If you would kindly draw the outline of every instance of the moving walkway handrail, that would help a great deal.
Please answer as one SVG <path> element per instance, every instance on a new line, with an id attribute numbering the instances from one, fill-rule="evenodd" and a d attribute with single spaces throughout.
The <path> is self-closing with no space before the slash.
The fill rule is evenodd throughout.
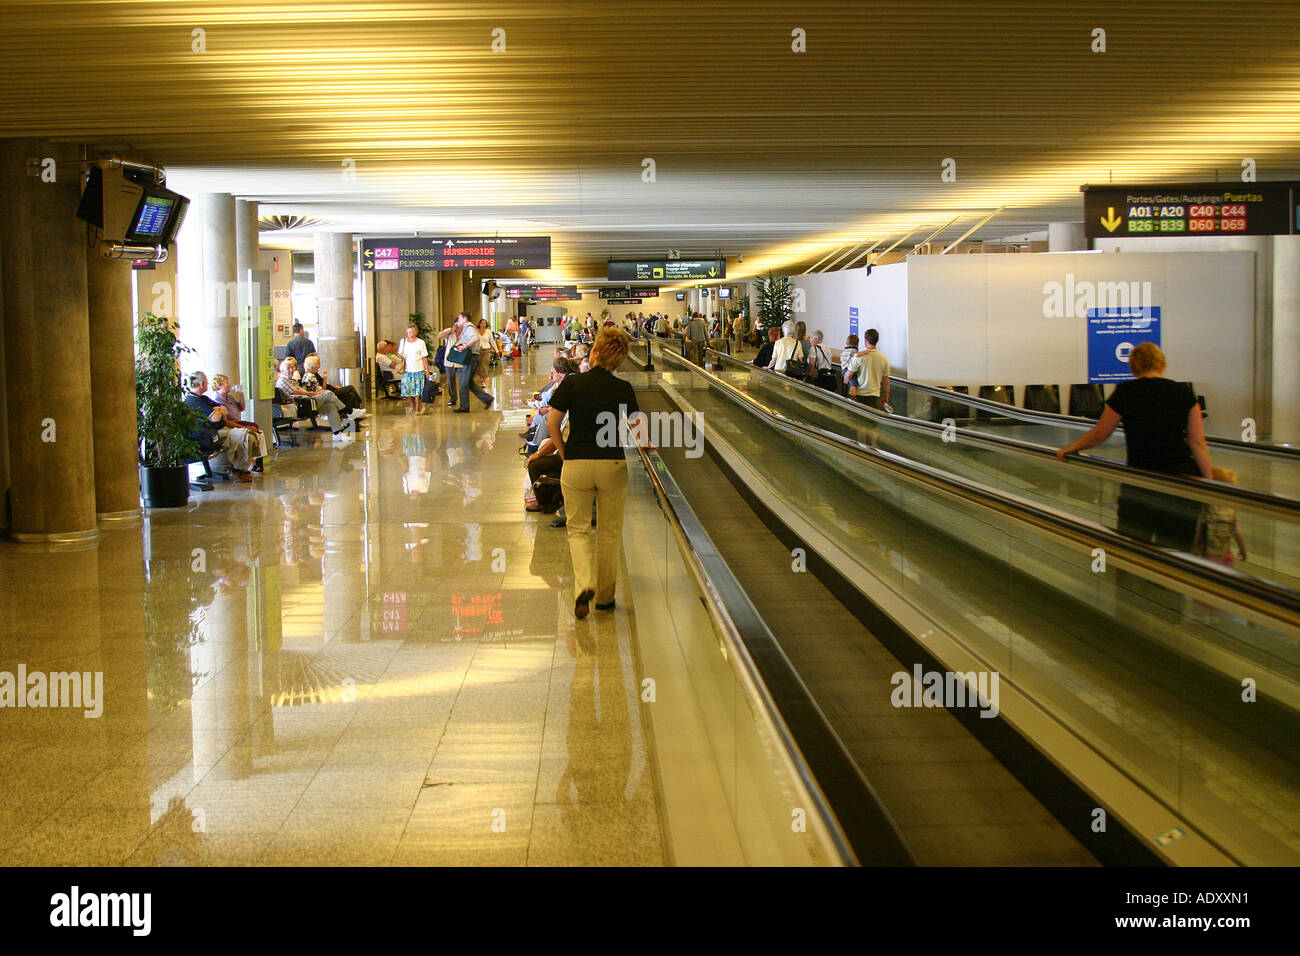
<path id="1" fill-rule="evenodd" d="M 706 609 L 755 710 L 776 747 L 800 800 L 821 820 L 837 862 L 846 865 L 915 865 L 898 827 L 871 786 L 836 737 L 771 632 L 713 544 L 657 452 L 638 446 L 641 460 Z M 826 731 L 819 745 L 839 751 L 831 756 L 844 764 L 825 776 L 825 787 L 819 783 L 770 692 L 748 648 L 759 645 L 771 650 L 804 695 Z M 831 788 L 840 796 L 838 816 L 824 789 Z"/>
<path id="2" fill-rule="evenodd" d="M 1237 507 L 1248 503 L 1252 508 L 1289 520 L 1300 520 L 1300 500 L 1247 487 L 1202 479 L 1145 472 L 1113 460 L 1072 453 L 1066 459 L 1071 465 L 1101 473 L 1127 484 L 1172 494 L 1179 494 L 1229 507 Z M 902 415 L 889 415 L 830 391 L 767 369 L 761 369 L 722 353 L 714 353 L 724 360 L 747 370 L 764 372 L 780 382 L 797 386 L 808 393 L 867 419 L 881 419 L 899 427 L 943 433 L 946 426 Z M 1032 442 L 954 426 L 955 433 L 962 443 L 1005 448 L 1028 454 L 1055 458 L 1055 449 Z"/>
<path id="3" fill-rule="evenodd" d="M 947 388 L 914 382 L 901 376 L 891 374 L 890 379 L 924 394 L 929 394 L 941 399 L 997 413 L 1001 416 L 1031 422 L 1042 422 L 1088 430 L 1096 424 L 1095 420 L 1063 414 L 1033 410 L 969 395 Z M 1229 438 L 1207 435 L 1207 441 L 1212 445 L 1222 445 L 1237 451 L 1243 451 L 1263 455 L 1273 455 L 1300 460 L 1300 448 L 1256 442 L 1246 442 Z M 1116 428 L 1123 429 L 1122 423 Z"/>
<path id="4" fill-rule="evenodd" d="M 1116 555 L 1133 567 L 1156 573 L 1177 584 L 1243 608 L 1256 617 L 1265 618 L 1283 632 L 1300 634 L 1300 593 L 1206 560 L 1135 541 L 1103 526 L 889 452 L 878 450 L 816 426 L 795 421 L 715 376 L 709 376 L 694 366 L 689 367 L 743 407 L 747 406 L 787 431 L 799 432 L 949 496 L 965 500 L 1089 549 L 1102 546 L 1108 555 Z"/>

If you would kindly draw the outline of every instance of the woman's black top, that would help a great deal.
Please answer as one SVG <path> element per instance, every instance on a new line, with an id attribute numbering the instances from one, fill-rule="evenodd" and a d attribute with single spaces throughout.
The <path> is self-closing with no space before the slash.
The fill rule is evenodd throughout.
<path id="1" fill-rule="evenodd" d="M 1188 412 L 1198 403 L 1189 383 L 1149 376 L 1119 383 L 1105 403 L 1121 416 L 1126 438 L 1128 466 L 1173 475 L 1199 475 L 1200 471 L 1187 443 Z"/>
<path id="2" fill-rule="evenodd" d="M 618 378 L 602 366 L 595 366 L 585 373 L 567 375 L 551 396 L 550 407 L 569 413 L 569 436 L 564 445 L 565 459 L 620 460 L 624 458 L 619 420 L 639 411 L 634 390 L 631 384 Z"/>

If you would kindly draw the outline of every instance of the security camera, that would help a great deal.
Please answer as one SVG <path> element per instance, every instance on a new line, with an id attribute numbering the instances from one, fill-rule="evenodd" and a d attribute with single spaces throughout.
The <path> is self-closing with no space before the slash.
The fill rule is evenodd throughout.
<path id="1" fill-rule="evenodd" d="M 739 263 L 743 263 L 743 254 L 739 254 L 737 257 L 737 262 Z"/>

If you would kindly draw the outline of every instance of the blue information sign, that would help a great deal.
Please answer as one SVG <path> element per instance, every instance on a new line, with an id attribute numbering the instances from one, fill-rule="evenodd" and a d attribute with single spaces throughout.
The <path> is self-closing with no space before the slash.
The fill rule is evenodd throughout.
<path id="1" fill-rule="evenodd" d="M 1093 383 L 1117 382 L 1134 378 L 1128 366 L 1129 352 L 1143 341 L 1161 345 L 1160 322 L 1160 306 L 1138 308 L 1109 308 L 1088 310 L 1088 382 Z"/>
<path id="2" fill-rule="evenodd" d="M 857 307 L 849 307 L 849 335 L 857 335 L 859 331 L 859 311 Z"/>

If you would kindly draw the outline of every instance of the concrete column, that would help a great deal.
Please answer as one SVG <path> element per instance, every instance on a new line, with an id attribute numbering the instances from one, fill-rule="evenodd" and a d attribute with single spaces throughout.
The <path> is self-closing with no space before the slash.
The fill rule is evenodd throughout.
<path id="1" fill-rule="evenodd" d="M 340 384 L 355 381 L 360 368 L 358 337 L 354 328 L 352 235 L 348 233 L 318 232 L 315 236 L 314 266 L 315 288 L 319 322 L 317 344 L 323 367 L 336 377 L 334 381 Z"/>
<path id="2" fill-rule="evenodd" d="M 214 193 L 203 195 L 203 227 L 201 237 L 202 272 L 201 337 L 199 341 L 186 343 L 199 347 L 199 354 L 193 357 L 193 366 L 211 374 L 224 373 L 235 379 L 239 374 L 239 340 L 237 252 L 234 197 L 228 194 Z"/>
<path id="3" fill-rule="evenodd" d="M 451 324 L 456 314 L 464 308 L 463 289 L 461 278 L 462 272 L 458 271 L 442 271 L 437 273 L 440 289 L 440 303 L 442 311 L 438 322 L 432 323 L 435 329 L 445 328 Z"/>
<path id="4" fill-rule="evenodd" d="M 169 255 L 166 261 L 154 264 L 154 268 L 131 272 L 132 279 L 135 283 L 135 295 L 138 310 L 133 321 L 138 323 L 145 313 L 151 312 L 157 315 L 171 318 L 174 326 L 178 323 L 179 310 L 178 293 L 178 269 L 179 249 L 174 245 L 169 248 Z"/>
<path id="5" fill-rule="evenodd" d="M 419 271 L 414 273 L 414 306 L 413 311 L 423 314 L 435 330 L 439 330 L 441 326 L 440 291 L 439 273 L 432 271 Z"/>
<path id="6" fill-rule="evenodd" d="M 482 316 L 481 279 L 471 277 L 468 270 L 460 270 L 462 289 L 462 302 L 461 309 L 469 312 L 473 322 L 477 323 Z"/>
<path id="7" fill-rule="evenodd" d="M 171 315 L 175 317 L 178 338 L 186 345 L 199 349 L 203 347 L 203 199 L 201 195 L 193 198 L 191 207 L 176 240 L 174 273 L 171 291 Z M 166 314 L 166 295 L 152 295 L 148 298 L 140 296 L 141 304 L 148 302 L 154 314 Z M 181 356 L 182 372 L 188 372 L 200 367 L 197 353 Z"/>
<path id="8" fill-rule="evenodd" d="M 97 515 L 102 520 L 126 519 L 139 515 L 138 435 L 134 424 L 137 413 L 135 382 L 131 285 L 134 277 L 129 262 L 106 259 L 92 251 L 87 260 L 87 274 L 90 347 L 88 364 L 95 411 L 91 421 L 94 450 L 94 480 Z"/>
<path id="9" fill-rule="evenodd" d="M 236 199 L 235 208 L 236 269 L 239 285 L 239 307 L 241 316 L 247 314 L 244 310 L 250 303 L 248 292 L 244 287 L 248 271 L 261 268 L 259 255 L 258 203 Z"/>
<path id="10" fill-rule="evenodd" d="M 32 140 L 0 140 L 0 270 L 3 306 L 7 441 L 11 476 L 12 536 L 20 540 L 70 540 L 97 536 L 95 503 L 91 392 L 85 376 L 52 372 L 48 359 L 52 348 L 61 356 L 79 356 L 89 362 L 90 338 L 87 299 L 87 225 L 74 216 L 80 199 L 79 150 L 72 146 Z M 59 162 L 54 183 L 29 175 L 29 161 L 36 160 L 38 174 L 45 158 Z M 119 426 L 133 431 L 133 415 Z"/>
<path id="11" fill-rule="evenodd" d="M 1056 222 L 1048 224 L 1048 252 L 1059 252 L 1087 250 L 1089 246 L 1085 233 L 1085 228 L 1083 222 Z"/>
<path id="12" fill-rule="evenodd" d="M 1300 283 L 1300 235 L 1273 236 L 1272 391 L 1272 442 L 1300 445 L 1300 344 Z"/>
<path id="13" fill-rule="evenodd" d="M 379 336 L 398 342 L 403 337 L 412 312 L 417 311 L 415 296 L 415 277 L 418 273 L 398 271 L 381 271 L 373 275 L 376 286 L 377 312 L 376 325 Z M 436 329 L 436 316 L 426 316 Z"/>

